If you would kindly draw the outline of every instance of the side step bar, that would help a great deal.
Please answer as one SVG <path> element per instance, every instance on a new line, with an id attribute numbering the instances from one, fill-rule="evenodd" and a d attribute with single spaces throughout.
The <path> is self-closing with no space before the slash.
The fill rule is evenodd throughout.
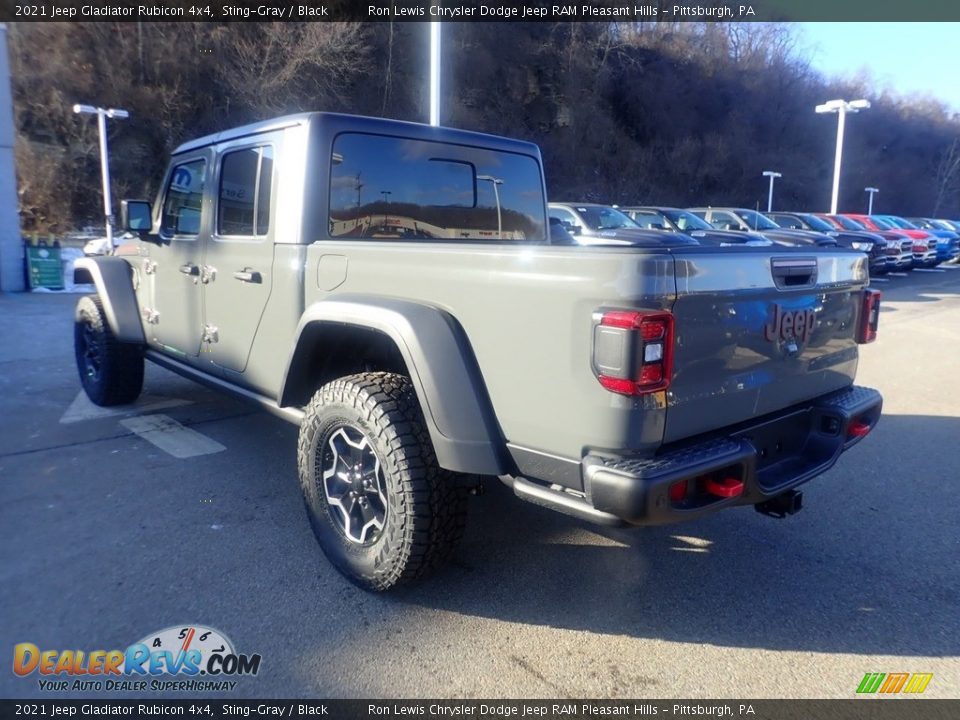
<path id="1" fill-rule="evenodd" d="M 515 495 L 522 500 L 596 524 L 612 527 L 621 527 L 627 525 L 624 521 L 614 515 L 595 509 L 583 497 L 564 491 L 533 482 L 522 477 L 506 476 L 500 476 L 500 480 L 512 489 Z"/>

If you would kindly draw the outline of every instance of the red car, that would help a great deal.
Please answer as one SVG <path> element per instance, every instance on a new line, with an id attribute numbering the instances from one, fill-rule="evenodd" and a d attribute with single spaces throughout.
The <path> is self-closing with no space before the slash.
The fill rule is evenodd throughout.
<path id="1" fill-rule="evenodd" d="M 865 224 L 844 215 L 832 215 L 824 213 L 814 213 L 819 217 L 841 230 L 848 230 L 857 231 L 868 230 L 882 236 L 887 242 L 886 250 L 890 261 L 889 270 L 898 271 L 911 269 L 913 265 L 913 248 L 914 240 L 899 230 L 877 230 L 870 228 Z"/>
<path id="2" fill-rule="evenodd" d="M 936 266 L 939 262 L 937 255 L 937 238 L 929 232 L 924 230 L 896 227 L 884 219 L 874 216 L 848 213 L 843 215 L 862 224 L 866 227 L 873 230 L 892 230 L 907 236 L 913 240 L 913 267 L 930 268 Z"/>

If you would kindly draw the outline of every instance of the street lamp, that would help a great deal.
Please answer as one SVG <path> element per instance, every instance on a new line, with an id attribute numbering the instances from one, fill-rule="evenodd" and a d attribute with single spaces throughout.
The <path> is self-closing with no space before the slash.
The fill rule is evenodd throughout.
<path id="1" fill-rule="evenodd" d="M 388 218 L 387 213 L 387 207 L 386 207 L 389 203 L 389 197 L 392 193 L 392 191 L 382 190 L 381 189 L 380 194 L 383 195 L 384 201 L 384 213 L 383 228 L 385 229 L 387 226 L 387 222 Z"/>
<path id="2" fill-rule="evenodd" d="M 129 117 L 128 111 L 118 109 L 106 109 L 88 105 L 76 104 L 72 107 L 75 114 L 96 114 L 98 118 L 98 124 L 104 209 L 106 233 L 111 253 L 113 249 L 113 218 L 111 200 L 106 127 L 106 119 L 125 119 Z"/>
<path id="3" fill-rule="evenodd" d="M 815 110 L 818 114 L 829 113 L 838 113 L 838 124 L 831 206 L 831 214 L 837 214 L 839 183 L 845 123 L 845 114 L 850 113 L 856 113 L 862 110 L 868 109 L 872 106 L 868 100 L 862 99 L 848 102 L 841 99 L 836 99 L 817 106 Z"/>
<path id="4" fill-rule="evenodd" d="M 872 210 L 874 195 L 879 192 L 879 188 L 870 187 L 865 188 L 865 192 L 869 193 L 868 210 L 868 215 L 872 215 Z"/>
<path id="5" fill-rule="evenodd" d="M 774 182 L 776 178 L 782 177 L 782 173 L 767 170 L 762 173 L 764 177 L 769 177 L 769 187 L 767 212 L 772 212 L 772 203 Z"/>
<path id="6" fill-rule="evenodd" d="M 442 23 L 438 21 L 430 21 L 430 125 L 439 127 L 440 121 L 440 64 L 441 30 Z"/>
<path id="7" fill-rule="evenodd" d="M 495 195 L 498 223 L 498 239 L 503 240 L 502 229 L 501 207 L 498 187 L 504 183 L 502 179 L 489 175 L 476 175 L 477 180 L 488 181 L 492 183 Z"/>

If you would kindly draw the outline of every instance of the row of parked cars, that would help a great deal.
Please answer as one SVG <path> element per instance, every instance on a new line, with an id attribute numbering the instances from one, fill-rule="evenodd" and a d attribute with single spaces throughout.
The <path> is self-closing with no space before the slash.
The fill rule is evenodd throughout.
<path id="1" fill-rule="evenodd" d="M 846 247 L 867 253 L 872 275 L 915 268 L 930 268 L 960 258 L 960 221 L 928 218 L 903 218 L 891 215 L 833 214 L 781 211 L 761 213 L 752 209 L 724 207 L 701 207 L 685 209 L 659 206 L 633 206 L 621 207 L 590 203 L 549 203 L 553 240 L 583 245 L 609 244 L 622 245 L 681 244 L 825 247 Z"/>

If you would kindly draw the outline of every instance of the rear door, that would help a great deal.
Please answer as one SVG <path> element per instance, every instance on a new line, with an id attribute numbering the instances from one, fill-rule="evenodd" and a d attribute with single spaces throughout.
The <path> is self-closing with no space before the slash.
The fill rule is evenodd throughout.
<path id="1" fill-rule="evenodd" d="M 669 442 L 767 414 L 849 385 L 855 374 L 858 356 L 855 335 L 861 307 L 861 292 L 868 282 L 867 259 L 862 253 L 828 250 L 771 253 L 760 249 L 730 248 L 720 251 L 676 251 L 677 299 L 673 308 L 676 327 L 674 365 L 664 442 Z"/>
<path id="2" fill-rule="evenodd" d="M 205 244 L 201 283 L 204 297 L 203 356 L 219 368 L 236 373 L 244 373 L 252 344 L 271 293 L 273 274 L 273 217 L 275 164 L 282 133 L 242 140 L 218 147 L 211 234 Z"/>

